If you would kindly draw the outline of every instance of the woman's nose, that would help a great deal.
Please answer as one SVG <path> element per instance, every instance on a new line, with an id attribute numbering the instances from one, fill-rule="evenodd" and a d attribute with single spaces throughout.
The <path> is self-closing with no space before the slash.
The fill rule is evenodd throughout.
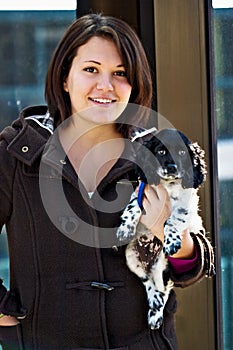
<path id="1" fill-rule="evenodd" d="M 98 77 L 97 88 L 98 90 L 107 91 L 113 91 L 114 89 L 112 82 L 112 80 L 110 76 L 108 75 L 101 75 Z"/>

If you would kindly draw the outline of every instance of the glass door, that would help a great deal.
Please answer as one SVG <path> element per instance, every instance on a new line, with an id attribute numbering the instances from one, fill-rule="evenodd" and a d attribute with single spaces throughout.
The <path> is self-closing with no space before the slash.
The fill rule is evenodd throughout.
<path id="1" fill-rule="evenodd" d="M 66 29 L 76 17 L 76 0 L 63 0 L 57 1 L 51 0 L 43 1 L 39 0 L 27 1 L 11 0 L 11 1 L 0 1 L 0 29 L 1 35 L 0 48 L 0 131 L 17 118 L 20 110 L 29 105 L 33 105 L 44 104 L 44 87 L 45 77 L 50 57 L 61 36 Z M 0 236 L 0 276 L 4 281 L 4 285 L 8 286 L 8 263 L 6 238 L 4 232 Z"/>
<path id="2" fill-rule="evenodd" d="M 215 66 L 214 70 L 215 82 L 215 111 L 217 123 L 217 138 L 218 160 L 219 190 L 219 212 L 221 255 L 222 304 L 223 322 L 223 342 L 224 350 L 232 350 L 233 346 L 233 273 L 232 275 L 233 267 L 233 163 L 232 159 L 233 151 L 233 62 L 232 58 L 233 46 L 233 1 L 229 0 L 222 1 L 213 0 L 213 18 L 214 56 Z"/>

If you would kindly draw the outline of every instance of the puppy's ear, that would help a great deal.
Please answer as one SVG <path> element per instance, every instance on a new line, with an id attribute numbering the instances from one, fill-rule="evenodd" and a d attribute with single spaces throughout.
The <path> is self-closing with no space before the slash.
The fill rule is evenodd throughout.
<path id="1" fill-rule="evenodd" d="M 144 173 L 141 168 L 137 165 L 135 165 L 135 172 L 137 176 L 138 179 L 145 183 L 148 183 L 147 179 Z"/>
<path id="2" fill-rule="evenodd" d="M 154 154 L 155 145 L 158 140 L 154 137 L 150 140 L 148 140 L 144 142 L 137 152 L 136 162 L 135 169 L 137 175 L 139 179 L 145 183 L 153 184 L 158 185 L 160 182 L 160 178 L 157 174 L 155 167 L 155 164 L 156 160 Z"/>
<path id="3" fill-rule="evenodd" d="M 145 183 L 157 185 L 160 183 L 160 177 L 157 175 L 152 167 L 153 166 L 147 165 L 149 166 L 143 166 L 143 170 L 137 165 L 135 165 L 135 171 L 138 178 L 140 180 Z"/>
<path id="4" fill-rule="evenodd" d="M 204 160 L 205 153 L 203 149 L 195 142 L 196 143 L 191 143 L 188 147 L 192 163 L 193 169 L 193 186 L 194 188 L 198 188 L 205 180 L 207 171 L 206 172 L 206 167 L 205 158 Z"/>

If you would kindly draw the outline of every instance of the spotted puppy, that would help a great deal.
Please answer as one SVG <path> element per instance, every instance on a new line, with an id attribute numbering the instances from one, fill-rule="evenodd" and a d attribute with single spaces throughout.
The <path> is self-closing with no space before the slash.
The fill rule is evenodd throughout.
<path id="1" fill-rule="evenodd" d="M 152 186 L 162 184 L 169 194 L 171 205 L 171 215 L 166 222 L 164 228 L 164 245 L 155 237 L 153 237 L 151 233 L 144 225 L 139 222 L 143 210 L 142 203 L 139 199 L 142 195 L 141 187 L 138 193 L 134 192 L 129 202 L 122 215 L 122 221 L 120 226 L 117 231 L 117 236 L 120 241 L 129 243 L 126 249 L 126 258 L 128 266 L 135 274 L 139 276 L 146 289 L 149 307 L 148 316 L 148 323 L 151 329 L 157 329 L 161 326 L 163 319 L 163 311 L 173 284 L 169 276 L 167 256 L 172 256 L 181 248 L 182 232 L 186 229 L 195 234 L 201 231 L 205 232 L 199 212 L 198 206 L 199 202 L 198 189 L 205 179 L 206 173 L 206 165 L 204 159 L 204 152 L 197 143 L 193 143 L 182 133 L 174 129 L 162 129 L 161 131 L 151 134 L 150 139 L 141 144 L 140 148 L 137 152 L 136 167 L 136 172 L 143 185 L 148 183 Z M 133 139 L 134 142 L 144 138 L 139 136 Z"/>

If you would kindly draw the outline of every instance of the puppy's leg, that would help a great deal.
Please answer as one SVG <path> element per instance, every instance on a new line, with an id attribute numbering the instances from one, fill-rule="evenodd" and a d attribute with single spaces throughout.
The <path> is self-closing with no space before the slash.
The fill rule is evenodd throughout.
<path id="1" fill-rule="evenodd" d="M 148 324 L 151 329 L 158 329 L 161 325 L 163 321 L 163 315 L 164 307 L 166 303 L 171 289 L 172 289 L 173 285 L 172 281 L 166 278 L 164 273 L 167 267 L 167 261 L 162 251 L 156 259 L 150 271 L 147 272 L 144 267 L 139 258 L 139 254 L 136 248 L 135 240 L 129 243 L 126 249 L 126 256 L 127 264 L 131 271 L 135 273 L 141 280 L 146 290 L 149 309 L 148 312 Z"/>
<path id="2" fill-rule="evenodd" d="M 182 207 L 178 207 L 173 209 L 172 214 L 168 219 L 166 222 L 164 229 L 164 246 L 163 250 L 165 254 L 165 255 L 169 256 L 174 254 L 181 248 L 182 236 L 183 231 L 188 227 L 189 223 L 189 212 L 187 208 Z"/>
<path id="3" fill-rule="evenodd" d="M 154 285 L 150 285 L 147 283 L 146 287 L 148 298 L 149 305 L 148 318 L 148 323 L 151 329 L 158 329 L 162 325 L 164 308 L 168 299 L 170 292 L 173 287 L 173 283 L 170 279 L 167 274 L 167 260 L 162 251 L 152 267 L 150 275 Z"/>
<path id="4" fill-rule="evenodd" d="M 145 288 L 147 295 L 148 304 L 149 308 L 148 313 L 148 325 L 153 329 L 160 326 L 160 319 L 155 321 L 157 310 L 157 305 L 160 305 L 159 297 L 159 293 L 155 289 L 155 285 L 153 281 L 147 273 L 140 260 L 138 251 L 137 250 L 135 241 L 131 241 L 128 245 L 126 249 L 126 256 L 127 264 L 130 270 L 136 274 L 141 280 Z M 151 324 L 151 319 L 153 319 L 153 321 Z"/>
<path id="5" fill-rule="evenodd" d="M 137 196 L 135 192 L 131 195 L 131 198 L 129 203 L 126 207 L 121 217 L 121 224 L 118 229 L 117 232 L 117 238 L 121 241 L 125 241 L 130 239 L 134 237 L 136 233 L 136 227 L 140 219 L 141 214 L 141 210 L 137 202 Z"/>

